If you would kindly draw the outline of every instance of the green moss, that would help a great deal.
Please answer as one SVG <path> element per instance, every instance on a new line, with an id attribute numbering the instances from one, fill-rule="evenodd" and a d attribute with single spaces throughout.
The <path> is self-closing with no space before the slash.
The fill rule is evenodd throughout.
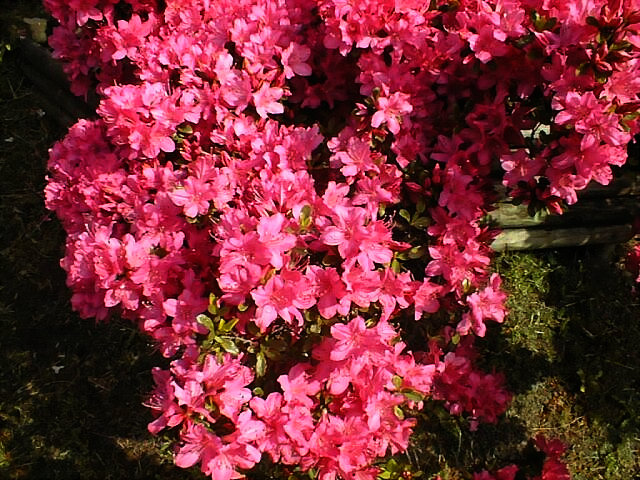
<path id="1" fill-rule="evenodd" d="M 623 253 L 597 247 L 538 253 L 506 254 L 496 259 L 497 268 L 505 279 L 505 286 L 511 294 L 509 301 L 510 314 L 503 329 L 484 341 L 485 357 L 490 360 L 497 345 L 503 351 L 488 362 L 504 369 L 513 388 L 517 393 L 507 418 L 517 419 L 532 436 L 539 433 L 560 438 L 571 445 L 566 458 L 575 479 L 630 479 L 640 474 L 640 465 L 637 453 L 640 443 L 638 436 L 640 413 L 640 352 L 637 348 L 640 337 L 638 301 L 631 294 L 632 285 L 628 276 L 615 261 Z"/>
<path id="2" fill-rule="evenodd" d="M 525 349 L 550 362 L 554 361 L 557 357 L 554 342 L 554 332 L 564 321 L 563 312 L 548 306 L 544 300 L 551 288 L 549 277 L 554 268 L 541 256 L 530 253 L 508 254 L 501 256 L 496 262 L 496 269 L 504 278 L 504 288 L 509 294 L 507 305 L 509 312 L 508 322 L 504 326 L 500 334 L 504 336 L 511 346 Z"/>

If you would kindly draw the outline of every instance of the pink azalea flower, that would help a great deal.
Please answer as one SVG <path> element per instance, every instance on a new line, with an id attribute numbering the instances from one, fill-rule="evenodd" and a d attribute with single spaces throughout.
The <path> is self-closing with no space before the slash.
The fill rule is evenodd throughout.
<path id="1" fill-rule="evenodd" d="M 231 72 L 226 77 L 222 83 L 221 88 L 221 93 L 222 97 L 227 104 L 233 107 L 237 107 L 238 111 L 244 110 L 249 104 L 252 98 L 252 89 L 250 79 L 246 72 Z M 272 114 L 277 112 L 268 112 Z"/>
<path id="2" fill-rule="evenodd" d="M 282 375 L 278 378 L 278 382 L 281 386 L 284 400 L 288 403 L 300 405 L 304 407 L 309 408 L 313 406 L 315 402 L 313 398 L 320 390 L 320 382 L 311 378 L 307 373 L 309 366 L 305 364 L 298 364 L 291 368 L 287 375 Z"/>
<path id="3" fill-rule="evenodd" d="M 515 477 L 519 469 L 516 465 L 509 465 L 498 470 L 493 474 L 491 474 L 486 470 L 482 472 L 473 474 L 473 480 L 515 480 Z"/>
<path id="4" fill-rule="evenodd" d="M 544 160 L 539 157 L 531 158 L 525 150 L 521 149 L 514 153 L 502 155 L 500 159 L 502 167 L 505 172 L 503 185 L 514 187 L 521 181 L 528 182 L 541 172 L 545 165 Z"/>
<path id="5" fill-rule="evenodd" d="M 262 85 L 258 91 L 252 94 L 253 102 L 256 108 L 257 113 L 263 118 L 267 118 L 269 114 L 280 114 L 284 112 L 284 106 L 278 101 L 284 96 L 284 89 L 277 87 L 272 87 L 267 83 Z"/>
<path id="6" fill-rule="evenodd" d="M 552 103 L 552 107 L 557 110 L 562 110 L 555 116 L 555 123 L 561 125 L 567 123 L 579 124 L 589 117 L 592 111 L 601 109 L 597 99 L 591 91 L 586 92 L 582 95 L 574 91 L 566 92 L 564 99 L 555 97 Z"/>
<path id="7" fill-rule="evenodd" d="M 175 332 L 182 335 L 188 335 L 193 332 L 202 333 L 207 333 L 206 328 L 199 324 L 196 320 L 197 315 L 206 311 L 208 304 L 208 299 L 200 296 L 189 288 L 197 283 L 187 274 L 185 282 L 185 290 L 176 298 L 169 298 L 163 302 L 163 310 L 166 315 L 173 317 L 172 326 Z"/>
<path id="8" fill-rule="evenodd" d="M 409 353 L 390 319 L 413 305 L 416 321 L 442 310 L 460 320 L 456 333 L 483 335 L 488 321 L 503 322 L 506 312 L 499 276 L 488 274 L 491 232 L 483 220 L 499 180 L 525 202 L 536 195 L 551 208 L 577 201 L 577 193 L 593 180 L 606 185 L 626 159 L 627 143 L 640 132 L 638 62 L 640 43 L 634 10 L 638 1 L 487 0 L 451 2 L 347 0 L 214 1 L 140 0 L 44 0 L 59 23 L 49 40 L 76 93 L 97 92 L 99 120 L 80 120 L 51 151 L 46 201 L 67 230 L 66 254 L 62 262 L 72 292 L 72 305 L 83 316 L 104 319 L 114 310 L 136 320 L 165 356 L 176 356 L 169 371 L 154 370 L 155 390 L 149 403 L 155 418 L 148 428 L 155 433 L 170 427 L 179 438 L 174 462 L 183 467 L 198 465 L 207 476 L 224 480 L 246 476 L 265 452 L 274 461 L 325 479 L 375 480 L 379 471 L 374 465 L 407 448 L 415 420 L 407 414 L 422 407 L 422 397 L 442 401 L 451 414 L 466 414 L 473 430 L 481 422 L 495 422 L 511 400 L 501 376 L 476 369 L 470 335 L 448 351 L 455 328 L 448 324 L 423 352 Z M 229 335 L 247 355 L 219 355 L 203 350 L 209 331 L 195 319 L 209 308 L 214 321 L 237 319 Z M 253 362 L 263 342 L 290 337 L 301 358 L 268 359 L 268 376 L 254 381 Z M 560 447 L 547 441 L 539 446 L 547 455 L 540 480 L 566 480 Z M 390 218 L 403 207 L 425 219 L 405 231 Z M 393 253 L 424 242 L 426 233 L 429 259 L 406 259 Z M 475 474 L 483 480 L 513 480 L 516 468 Z M 306 319 L 317 319 L 327 337 L 316 340 L 318 325 L 305 325 Z M 502 180 L 490 176 L 496 159 L 503 165 Z"/>
<path id="9" fill-rule="evenodd" d="M 175 402 L 173 378 L 170 371 L 154 367 L 152 371 L 153 378 L 156 385 L 148 402 L 148 406 L 153 410 L 157 418 L 148 425 L 148 429 L 152 434 L 156 434 L 166 427 L 170 428 L 179 425 L 186 420 L 186 412 Z"/>
<path id="10" fill-rule="evenodd" d="M 250 293 L 257 307 L 255 322 L 263 333 L 280 316 L 288 325 L 301 327 L 304 323 L 304 319 L 299 309 L 307 309 L 314 305 L 316 300 L 309 288 L 308 280 L 296 271 L 284 271 L 270 278 L 265 285 L 257 288 Z M 294 318 L 297 322 L 294 325 Z"/>
<path id="11" fill-rule="evenodd" d="M 483 337 L 486 331 L 485 321 L 490 319 L 502 324 L 504 320 L 507 310 L 504 304 L 507 294 L 500 290 L 501 283 L 501 279 L 498 274 L 493 273 L 489 281 L 489 285 L 482 290 L 472 294 L 467 297 L 466 302 L 471 308 L 471 312 L 463 315 L 463 320 L 458 324 L 457 331 L 465 336 L 471 328 L 479 336 Z"/>
<path id="12" fill-rule="evenodd" d="M 206 214 L 209 210 L 209 200 L 213 199 L 214 193 L 210 185 L 201 179 L 189 176 L 182 183 L 181 187 L 177 188 L 171 192 L 169 192 L 169 196 L 175 205 L 183 207 L 184 214 L 188 217 L 196 218 L 195 217 Z"/>
<path id="13" fill-rule="evenodd" d="M 232 305 L 239 305 L 244 303 L 246 298 L 253 289 L 257 287 L 265 272 L 265 269 L 256 264 L 248 263 L 235 263 L 225 265 L 223 270 L 221 265 L 220 275 L 217 279 L 218 284 L 223 293 L 222 300 Z"/>
<path id="14" fill-rule="evenodd" d="M 485 64 L 495 57 L 505 56 L 509 51 L 509 46 L 505 41 L 507 37 L 506 33 L 490 24 L 485 24 L 478 28 L 478 33 L 473 33 L 468 35 L 469 46 L 474 53 L 476 58 Z"/>
<path id="15" fill-rule="evenodd" d="M 310 281 L 315 291 L 314 295 L 318 297 L 317 306 L 318 310 L 322 317 L 329 319 L 338 313 L 343 316 L 348 315 L 351 303 L 345 287 L 335 268 L 321 268 L 314 265 L 308 267 L 306 274 Z"/>
<path id="16" fill-rule="evenodd" d="M 368 171 L 378 172 L 379 169 L 374 160 L 378 155 L 374 156 L 370 149 L 369 142 L 360 139 L 356 137 L 352 137 L 348 143 L 346 151 L 338 151 L 332 158 L 332 162 L 342 166 L 341 171 L 345 177 L 354 176 L 360 173 L 364 173 Z"/>
<path id="17" fill-rule="evenodd" d="M 257 228 L 259 239 L 262 244 L 271 257 L 270 262 L 275 268 L 279 269 L 283 267 L 283 254 L 295 246 L 297 240 L 294 234 L 286 233 L 283 230 L 288 222 L 284 215 L 278 213 L 270 217 L 264 217 L 260 218 Z"/>
<path id="18" fill-rule="evenodd" d="M 378 272 L 374 270 L 366 270 L 358 265 L 350 265 L 346 264 L 342 279 L 347 289 L 350 300 L 360 307 L 367 308 L 370 304 L 378 299 L 380 288 L 380 278 Z"/>
<path id="19" fill-rule="evenodd" d="M 337 204 L 334 209 L 334 225 L 326 227 L 321 235 L 321 239 L 326 245 L 337 246 L 340 254 L 344 259 L 353 259 L 359 252 L 361 242 L 369 235 L 364 225 L 365 221 L 365 213 L 364 209 L 356 207 L 344 207 Z"/>
<path id="20" fill-rule="evenodd" d="M 411 281 L 411 277 L 409 273 L 404 273 L 396 274 L 390 269 L 386 269 L 381 273 L 380 290 L 378 300 L 382 306 L 382 312 L 381 321 L 387 321 L 391 316 L 396 306 L 402 309 L 408 308 L 409 304 L 408 297 L 412 296 L 415 289 L 414 282 Z"/>
<path id="21" fill-rule="evenodd" d="M 282 63 L 284 67 L 284 73 L 286 78 L 289 79 L 295 75 L 306 76 L 311 76 L 312 70 L 307 62 L 311 54 L 311 50 L 306 46 L 292 42 L 286 49 L 282 51 Z"/>
<path id="22" fill-rule="evenodd" d="M 396 134 L 400 133 L 400 120 L 403 116 L 412 112 L 413 106 L 409 101 L 411 98 L 409 94 L 397 92 L 387 96 L 382 96 L 377 99 L 377 110 L 371 120 L 371 124 L 374 128 L 378 128 L 385 122 L 387 127 L 391 133 Z"/>
<path id="23" fill-rule="evenodd" d="M 439 299 L 443 292 L 443 287 L 433 283 L 426 279 L 425 279 L 415 292 L 414 298 L 415 316 L 416 321 L 420 319 L 424 312 L 429 313 L 436 313 L 440 308 L 440 304 Z"/>
<path id="24" fill-rule="evenodd" d="M 576 191 L 585 188 L 588 180 L 567 171 L 554 168 L 547 168 L 545 174 L 550 181 L 550 185 L 549 189 L 551 194 L 556 196 L 563 200 L 569 205 L 575 204 L 577 201 L 577 195 Z"/>
<path id="25" fill-rule="evenodd" d="M 208 475 L 215 475 L 216 479 L 225 480 L 230 480 L 236 478 L 241 478 L 235 470 L 232 460 L 223 454 L 223 443 L 220 437 L 209 431 L 203 425 L 189 422 L 185 432 L 181 434 L 181 444 L 178 449 L 174 458 L 175 464 L 180 467 L 185 468 L 191 467 L 197 463 L 202 463 L 202 472 Z"/>

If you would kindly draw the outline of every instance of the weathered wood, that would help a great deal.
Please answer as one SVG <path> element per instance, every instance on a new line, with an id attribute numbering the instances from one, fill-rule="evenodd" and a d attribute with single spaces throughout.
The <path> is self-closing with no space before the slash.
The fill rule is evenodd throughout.
<path id="1" fill-rule="evenodd" d="M 633 235 L 633 229 L 631 225 L 615 225 L 590 228 L 575 228 L 547 230 L 543 229 L 506 229 L 495 239 L 491 246 L 494 251 L 534 250 L 575 246 L 581 246 L 592 244 L 622 243 L 631 239 Z"/>
<path id="2" fill-rule="evenodd" d="M 48 80 L 64 90 L 69 90 L 69 83 L 67 77 L 63 70 L 61 63 L 52 58 L 51 52 L 46 48 L 27 38 L 22 38 L 17 40 L 16 47 L 18 50 L 21 62 L 29 65 L 41 74 L 46 76 Z"/>
<path id="3" fill-rule="evenodd" d="M 488 214 L 488 220 L 493 224 L 502 228 L 542 227 L 551 228 L 555 227 L 559 228 L 576 227 L 580 226 L 585 227 L 603 225 L 631 223 L 635 214 L 640 210 L 640 204 L 636 198 L 615 197 L 603 199 L 585 199 L 572 206 L 562 215 L 550 214 L 546 212 L 540 212 L 535 216 L 530 215 L 526 206 L 503 203 L 498 204 L 496 209 Z"/>
<path id="4" fill-rule="evenodd" d="M 495 205 L 496 209 L 488 214 L 487 218 L 490 224 L 503 230 L 491 246 L 495 251 L 516 250 L 530 250 L 587 245 L 592 244 L 620 243 L 628 241 L 633 235 L 632 223 L 640 213 L 640 172 L 627 172 L 607 185 L 592 184 L 585 190 L 578 192 L 578 203 L 569 206 L 562 216 L 539 211 L 536 216 L 530 216 L 526 205 L 513 205 L 502 189 L 500 200 Z"/>
<path id="5" fill-rule="evenodd" d="M 59 123 L 64 126 L 69 126 L 73 124 L 80 118 L 89 118 L 96 115 L 87 105 L 77 98 L 48 79 L 35 69 L 28 63 L 20 62 L 19 66 L 27 78 L 32 82 L 39 92 L 42 102 L 43 109 Z"/>
<path id="6" fill-rule="evenodd" d="M 70 92 L 69 82 L 59 62 L 52 58 L 48 49 L 28 39 L 22 38 L 17 43 L 17 62 L 24 75 L 33 83 L 41 97 L 43 109 L 60 124 L 67 127 L 73 124 L 80 118 L 88 118 L 95 117 L 95 104 L 91 105 Z"/>
<path id="7" fill-rule="evenodd" d="M 608 185 L 601 185 L 593 182 L 584 190 L 578 192 L 579 199 L 606 198 L 617 196 L 636 196 L 640 195 L 640 172 L 628 172 L 616 178 Z"/>

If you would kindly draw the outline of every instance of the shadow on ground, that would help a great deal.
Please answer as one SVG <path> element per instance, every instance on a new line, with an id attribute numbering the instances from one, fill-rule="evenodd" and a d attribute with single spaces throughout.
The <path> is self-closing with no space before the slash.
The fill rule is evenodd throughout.
<path id="1" fill-rule="evenodd" d="M 165 444 L 148 435 L 146 425 L 151 419 L 150 412 L 142 404 L 152 385 L 150 369 L 163 362 L 131 324 L 120 321 L 96 326 L 93 321 L 79 319 L 71 313 L 63 272 L 59 266 L 64 237 L 59 225 L 44 208 L 43 195 L 47 149 L 64 134 L 41 110 L 27 82 L 16 70 L 9 53 L 0 65 L 0 393 L 0 478 L 17 479 L 186 479 L 203 477 L 172 466 L 169 452 L 161 450 Z"/>
<path id="2" fill-rule="evenodd" d="M 504 424 L 517 420 L 529 439 L 539 433 L 564 440 L 570 447 L 566 457 L 574 480 L 625 480 L 638 477 L 640 473 L 640 312 L 638 297 L 632 294 L 633 282 L 617 261 L 624 253 L 621 248 L 605 247 L 587 247 L 535 253 L 512 253 L 499 256 L 495 265 L 505 278 L 505 286 L 511 294 L 509 301 L 510 315 L 503 328 L 492 328 L 486 339 L 480 342 L 488 367 L 507 372 L 509 386 L 516 396 Z"/>

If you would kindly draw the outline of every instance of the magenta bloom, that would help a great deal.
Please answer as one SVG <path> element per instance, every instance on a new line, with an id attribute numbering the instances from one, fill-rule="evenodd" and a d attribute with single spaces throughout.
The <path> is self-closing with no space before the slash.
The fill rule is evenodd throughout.
<path id="1" fill-rule="evenodd" d="M 502 324 L 507 313 L 507 309 L 504 305 L 506 298 L 506 293 L 500 290 L 501 282 L 499 275 L 494 273 L 490 277 L 489 285 L 482 290 L 468 296 L 467 303 L 471 308 L 471 312 L 464 314 L 462 320 L 458 325 L 457 329 L 461 334 L 467 334 L 470 328 L 479 336 L 483 337 L 486 331 L 485 320 L 493 320 Z"/>
<path id="2" fill-rule="evenodd" d="M 202 180 L 194 177 L 189 177 L 185 179 L 181 188 L 176 189 L 168 194 L 175 205 L 183 207 L 184 214 L 189 217 L 194 217 L 206 214 L 209 210 L 209 202 L 215 195 L 210 185 L 206 183 Z"/>
<path id="3" fill-rule="evenodd" d="M 371 119 L 371 125 L 376 128 L 385 123 L 390 132 L 397 134 L 400 132 L 400 121 L 404 115 L 411 113 L 413 109 L 412 105 L 409 101 L 411 96 L 400 92 L 396 92 L 387 97 L 382 95 L 377 101 L 378 109 Z"/>
<path id="4" fill-rule="evenodd" d="M 270 278 L 265 285 L 257 288 L 250 293 L 257 307 L 255 322 L 263 333 L 279 317 L 294 328 L 302 326 L 304 319 L 300 310 L 309 308 L 316 303 L 315 297 L 311 294 L 308 281 L 298 271 L 285 271 Z"/>

